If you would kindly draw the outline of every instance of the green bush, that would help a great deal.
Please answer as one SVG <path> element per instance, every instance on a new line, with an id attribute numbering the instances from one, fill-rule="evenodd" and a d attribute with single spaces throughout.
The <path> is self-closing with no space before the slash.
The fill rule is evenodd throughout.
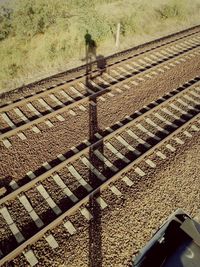
<path id="1" fill-rule="evenodd" d="M 19 68 L 19 66 L 15 63 L 13 63 L 9 65 L 9 74 L 11 78 L 13 78 L 17 75 Z"/>
<path id="2" fill-rule="evenodd" d="M 179 18 L 183 17 L 185 14 L 184 9 L 181 3 L 177 2 L 173 2 L 166 4 L 161 7 L 158 9 L 157 10 L 158 14 L 159 14 L 161 19 Z"/>
<path id="3" fill-rule="evenodd" d="M 52 25 L 56 23 L 58 19 L 62 18 L 65 19 L 69 15 L 67 11 L 66 6 L 67 6 L 64 1 L 55 1 L 49 0 L 51 1 L 43 0 L 28 0 L 30 1 L 19 0 L 17 3 L 16 9 L 13 14 L 13 18 L 14 30 L 16 35 L 28 37 L 32 37 L 37 34 L 43 33 Z"/>
<path id="4" fill-rule="evenodd" d="M 1 7 L 0 10 L 0 41 L 5 39 L 9 35 L 12 30 L 12 23 L 11 19 L 12 15 L 12 10 L 4 7 Z"/>
<path id="5" fill-rule="evenodd" d="M 83 64 L 85 53 L 85 43 L 84 36 L 87 29 L 97 44 L 97 53 L 107 55 L 114 52 L 118 49 L 123 49 L 145 42 L 164 34 L 194 25 L 200 22 L 200 0 L 195 0 L 191 1 L 185 0 L 91 0 L 12 0 L 9 8 L 4 8 L 0 7 L 0 60 L 1 64 L 0 73 L 0 89 L 6 86 L 10 87 L 19 86 L 23 82 L 30 82 L 29 78 L 35 79 L 39 72 L 39 79 L 42 71 L 46 71 L 47 75 L 64 69 L 74 64 Z M 119 22 L 121 23 L 120 44 L 119 48 L 115 46 L 116 29 Z"/>

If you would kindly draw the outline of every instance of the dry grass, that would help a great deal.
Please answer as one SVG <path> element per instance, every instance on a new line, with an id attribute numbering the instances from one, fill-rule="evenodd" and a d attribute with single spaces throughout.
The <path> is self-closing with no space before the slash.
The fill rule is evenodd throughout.
<path id="1" fill-rule="evenodd" d="M 124 0 L 113 0 L 108 1 L 102 0 L 95 0 L 91 1 L 87 0 L 69 0 L 67 5 L 61 5 L 63 0 L 57 1 L 57 9 L 63 9 L 60 11 L 71 13 L 69 18 L 56 17 L 56 22 L 48 27 L 41 33 L 34 34 L 31 38 L 26 38 L 18 31 L 15 36 L 11 36 L 0 42 L 0 60 L 1 64 L 0 73 L 0 92 L 6 91 L 21 85 L 37 80 L 78 65 L 83 64 L 81 60 L 84 56 L 84 35 L 87 28 L 97 42 L 99 54 L 107 55 L 151 40 L 164 35 L 195 25 L 200 24 L 200 0 L 187 1 L 187 0 Z M 116 26 L 118 22 L 121 22 L 120 46 L 116 49 L 115 45 L 115 38 Z M 48 7 L 51 11 L 55 2 L 53 1 L 48 1 Z M 19 22 L 15 19 L 15 25 Z M 48 0 L 43 0 L 44 3 Z"/>

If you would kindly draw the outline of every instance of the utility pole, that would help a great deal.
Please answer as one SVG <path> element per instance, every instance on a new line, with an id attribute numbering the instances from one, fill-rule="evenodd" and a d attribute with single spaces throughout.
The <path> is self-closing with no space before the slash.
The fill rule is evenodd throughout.
<path id="1" fill-rule="evenodd" d="M 118 23 L 117 26 L 116 39 L 116 47 L 118 48 L 119 47 L 119 43 L 120 31 L 120 23 Z"/>

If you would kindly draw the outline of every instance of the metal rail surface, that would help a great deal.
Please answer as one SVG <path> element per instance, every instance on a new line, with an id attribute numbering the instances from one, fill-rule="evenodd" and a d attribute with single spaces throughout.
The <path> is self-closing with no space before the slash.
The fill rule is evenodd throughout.
<path id="1" fill-rule="evenodd" d="M 63 221 L 63 219 L 76 211 L 82 205 L 88 202 L 88 200 L 98 192 L 100 192 L 106 188 L 110 184 L 120 178 L 122 174 L 128 171 L 145 158 L 146 158 L 157 149 L 166 143 L 195 122 L 199 120 L 200 89 L 199 82 L 199 77 L 196 78 L 184 85 L 174 90 L 160 99 L 151 103 L 152 108 L 144 107 L 145 113 L 138 112 L 141 114 L 135 118 L 130 116 L 125 124 L 118 122 L 119 128 L 115 130 L 110 129 L 110 133 L 103 136 L 97 135 L 99 140 L 93 144 L 89 144 L 86 148 L 76 154 L 40 176 L 34 179 L 25 185 L 14 191 L 0 200 L 0 205 L 2 206 L 7 202 L 34 186 L 46 178 L 50 177 L 60 169 L 64 167 L 69 163 L 82 159 L 84 154 L 86 156 L 89 150 L 97 151 L 100 144 L 102 143 L 106 146 L 112 144 L 112 138 L 122 136 L 121 134 L 127 130 L 131 130 L 133 126 L 141 126 L 145 122 L 151 123 L 155 128 L 156 132 L 151 135 L 154 140 L 146 149 L 139 154 L 137 154 L 137 148 L 133 147 L 125 140 L 124 145 L 127 152 L 121 156 L 119 151 L 112 153 L 119 156 L 118 162 L 110 160 L 112 164 L 107 165 L 108 169 L 114 166 L 118 169 L 112 173 L 106 179 L 102 179 L 100 184 L 88 191 L 86 195 L 82 199 L 78 199 L 71 208 L 63 212 L 53 221 L 46 225 L 35 234 L 25 241 L 12 251 L 0 260 L 0 264 L 4 264 L 5 262 L 9 261 L 18 255 L 29 245 L 34 243 L 44 235 L 49 230 L 54 228 Z M 162 124 L 156 124 L 154 120 L 155 116 L 162 118 L 160 110 L 168 111 L 168 115 L 171 114 L 171 121 L 165 118 L 164 119 L 165 126 L 159 126 Z M 131 160 L 127 161 L 129 152 L 134 158 Z M 185 110 L 177 104 L 179 103 L 185 106 Z M 146 134 L 151 132 L 146 128 Z M 97 178 L 103 178 L 98 173 Z M 172 113 L 169 108 L 174 108 Z M 145 140 L 144 145 L 148 143 Z M 124 162 L 123 166 L 120 164 Z M 107 162 L 103 159 L 105 163 Z"/>

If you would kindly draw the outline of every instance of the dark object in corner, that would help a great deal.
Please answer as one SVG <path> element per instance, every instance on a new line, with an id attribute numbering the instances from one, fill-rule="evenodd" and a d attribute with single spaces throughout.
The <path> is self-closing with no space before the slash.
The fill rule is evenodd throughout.
<path id="1" fill-rule="evenodd" d="M 152 238 L 143 249 L 141 249 L 139 253 L 134 260 L 133 267 L 200 267 L 200 224 L 195 221 L 188 216 L 185 212 L 179 209 L 169 217 L 167 221 L 163 224 Z"/>

